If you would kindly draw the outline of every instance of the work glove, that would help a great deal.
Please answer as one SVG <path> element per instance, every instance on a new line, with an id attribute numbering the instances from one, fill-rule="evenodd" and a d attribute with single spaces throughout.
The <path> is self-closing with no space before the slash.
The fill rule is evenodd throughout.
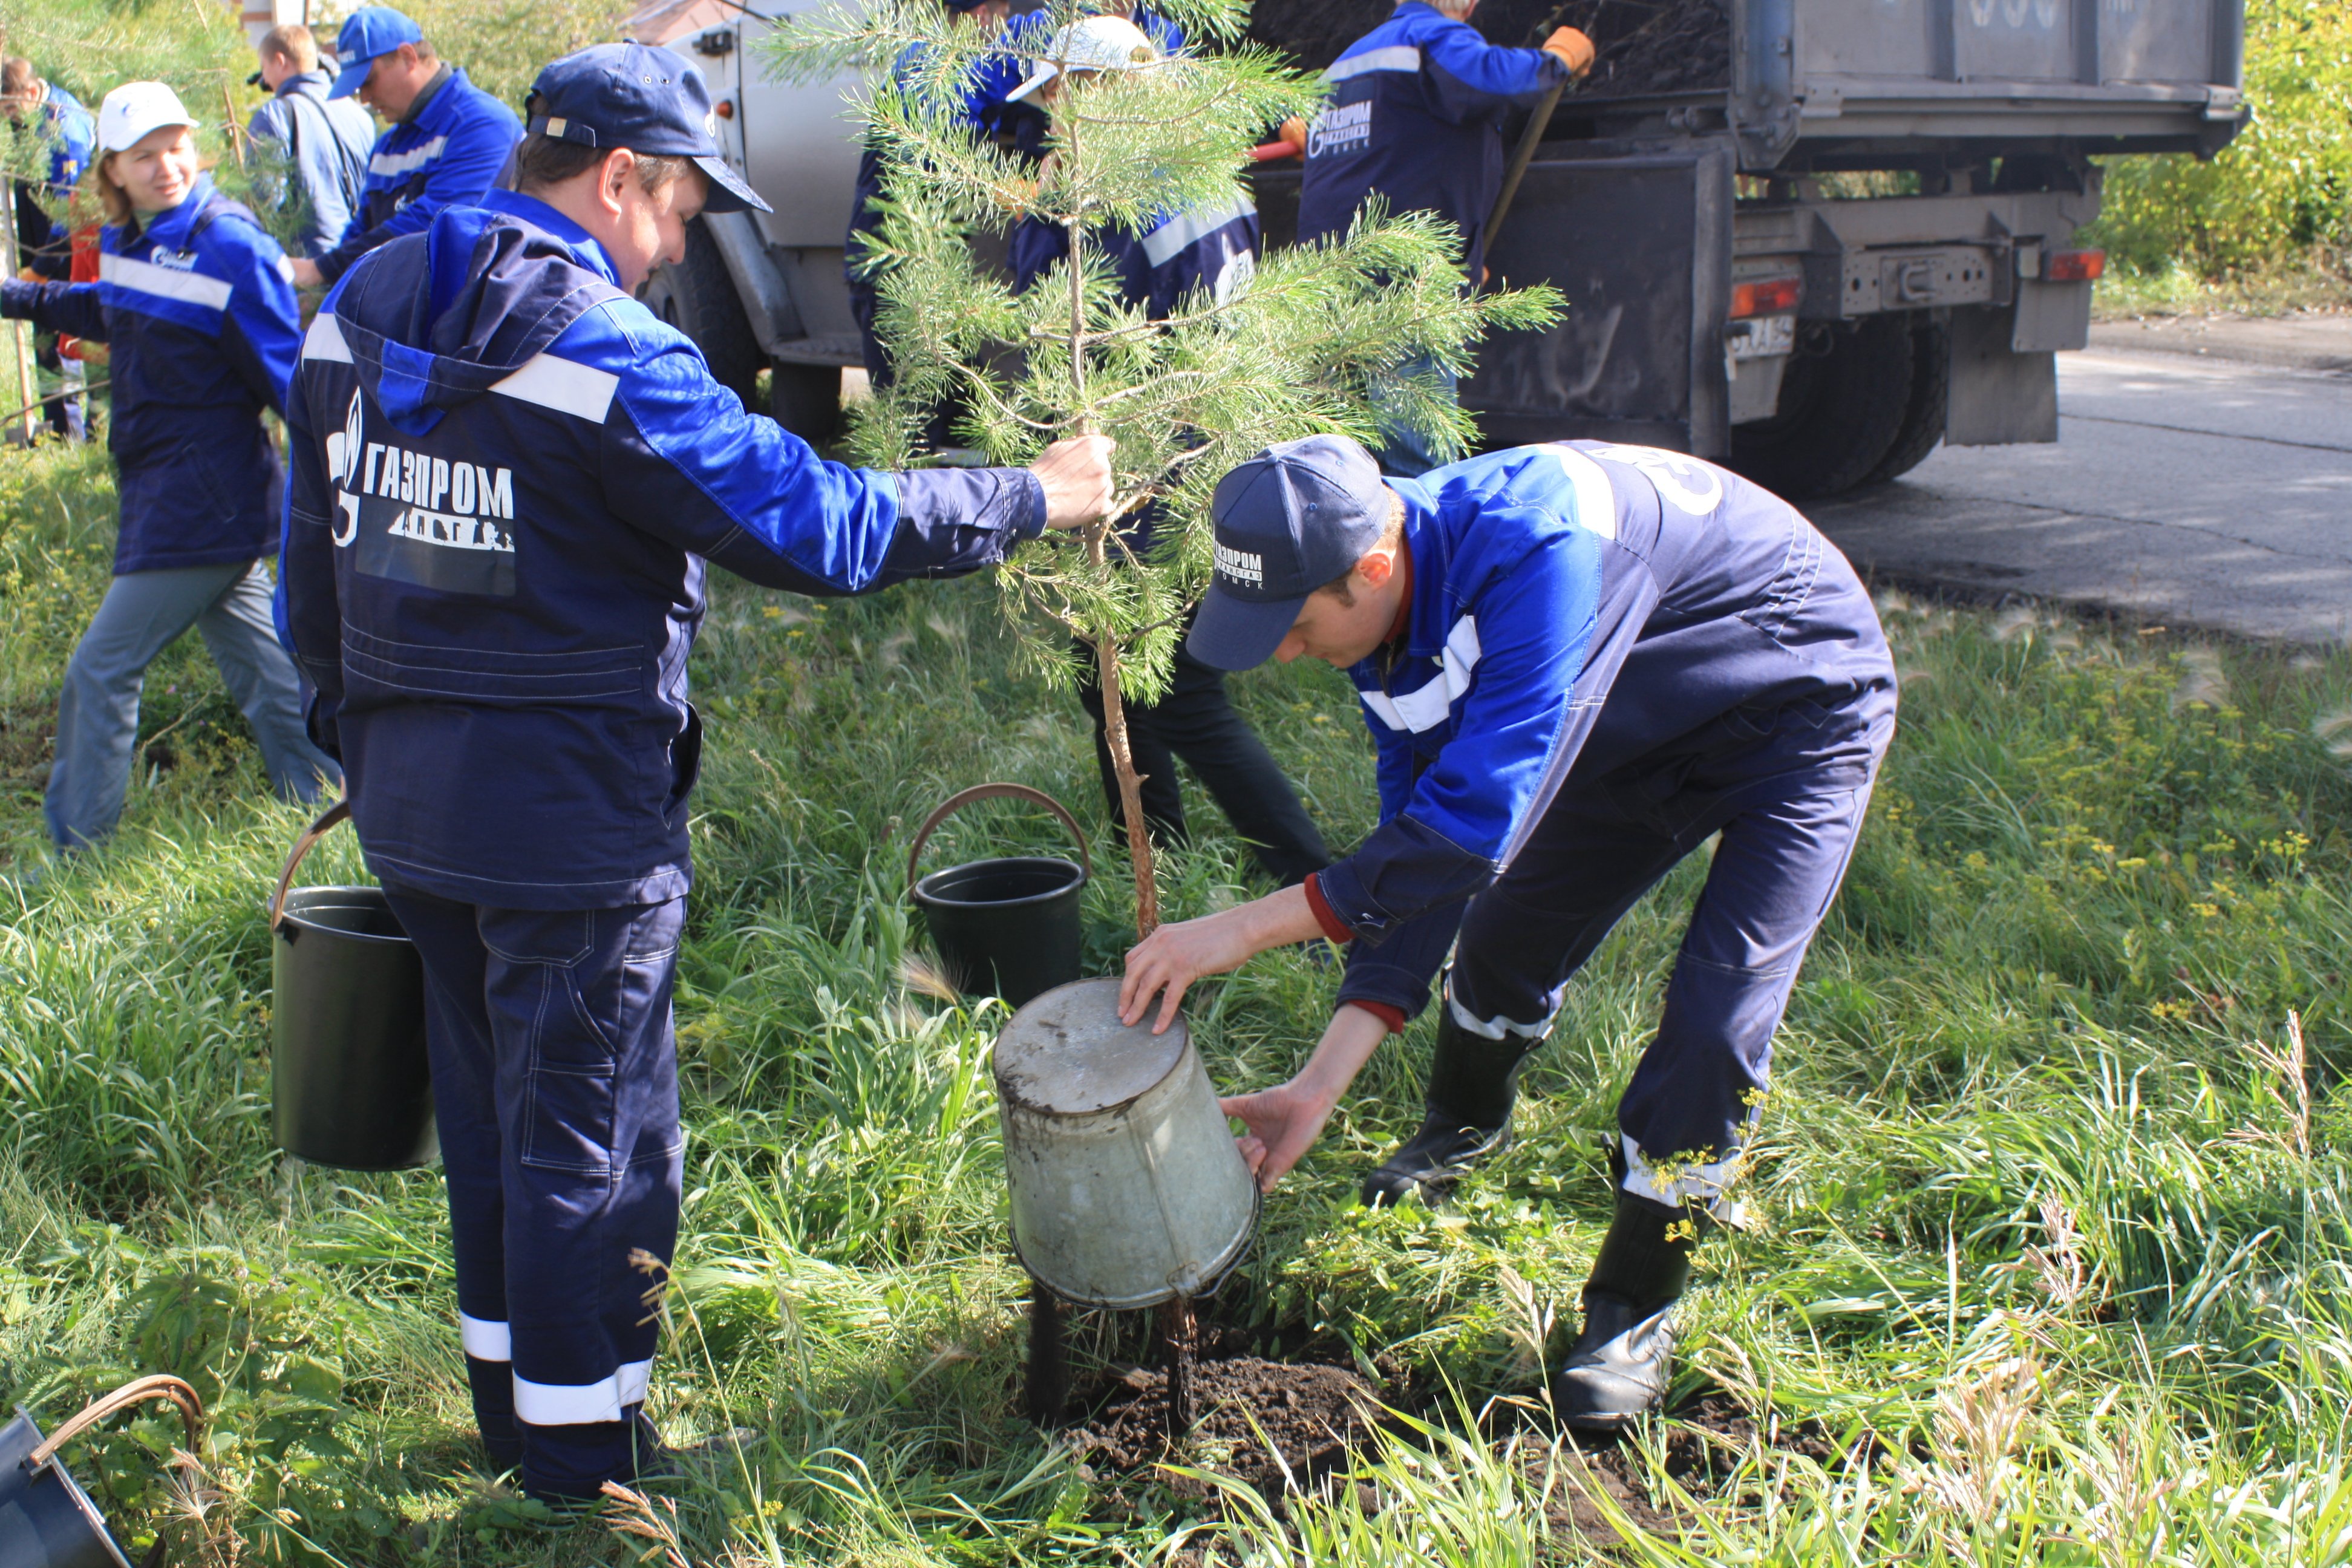
<path id="1" fill-rule="evenodd" d="M 1562 26 L 1556 29 L 1540 47 L 1541 50 L 1558 58 L 1567 68 L 1571 79 L 1580 79 L 1589 71 L 1596 57 L 1595 46 L 1586 34 L 1573 26 Z"/>
<path id="2" fill-rule="evenodd" d="M 1276 134 L 1276 140 L 1296 149 L 1298 156 L 1302 159 L 1306 156 L 1308 138 L 1308 123 L 1303 117 L 1294 116 L 1283 121 Z"/>

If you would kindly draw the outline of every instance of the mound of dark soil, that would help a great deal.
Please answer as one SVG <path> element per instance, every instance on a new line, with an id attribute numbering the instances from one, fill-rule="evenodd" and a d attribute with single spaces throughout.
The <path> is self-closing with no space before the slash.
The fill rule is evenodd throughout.
<path id="1" fill-rule="evenodd" d="M 1321 1363 L 1291 1364 L 1242 1356 L 1197 1363 L 1192 1393 L 1198 1413 L 1194 1443 L 1219 1449 L 1219 1470 L 1272 1494 L 1285 1490 L 1287 1480 L 1303 1487 L 1338 1466 L 1366 1437 L 1378 1418 L 1377 1392 L 1349 1369 Z M 1109 1396 L 1089 1419 L 1069 1429 L 1074 1447 L 1092 1463 L 1120 1471 L 1137 1470 L 1171 1458 L 1166 1440 L 1166 1373 L 1159 1369 L 1136 1369 L 1114 1381 Z"/>
<path id="2" fill-rule="evenodd" d="M 1730 84 L 1730 0 L 1483 0 L 1472 17 L 1472 25 L 1492 44 L 1533 47 L 1561 25 L 1579 27 L 1593 38 L 1599 54 L 1593 72 L 1577 93 L 1583 97 L 1618 97 L 1718 89 Z M 1253 11 L 1250 37 L 1284 52 L 1318 71 L 1392 12 L 1395 0 L 1260 0 Z"/>

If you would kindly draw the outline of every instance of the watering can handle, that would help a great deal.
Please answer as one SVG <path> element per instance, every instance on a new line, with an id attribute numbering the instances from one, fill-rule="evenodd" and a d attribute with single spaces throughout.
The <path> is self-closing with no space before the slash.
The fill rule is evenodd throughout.
<path id="1" fill-rule="evenodd" d="M 933 811 L 916 832 L 908 860 L 908 883 L 913 887 L 920 854 L 932 833 L 947 817 L 967 805 L 989 798 L 1016 798 L 1045 807 L 1068 829 L 1077 846 L 1086 877 L 1091 880 L 1091 862 L 1085 835 L 1072 814 L 1052 796 L 1033 787 L 1014 783 L 998 782 L 972 785 L 951 795 Z"/>
<path id="2" fill-rule="evenodd" d="M 338 800 L 318 817 L 297 841 L 286 862 L 269 906 L 268 927 L 274 931 L 282 920 L 285 901 L 299 864 L 308 853 L 323 836 L 349 817 L 351 811 L 349 796 Z"/>
<path id="3" fill-rule="evenodd" d="M 178 1407 L 185 1426 L 188 1452 L 198 1452 L 205 1413 L 200 1397 L 186 1382 L 165 1373 L 139 1378 L 90 1403 L 29 1453 L 26 1462 L 34 1470 L 48 1464 L 67 1444 L 90 1427 L 127 1407 L 158 1398 L 168 1399 Z"/>

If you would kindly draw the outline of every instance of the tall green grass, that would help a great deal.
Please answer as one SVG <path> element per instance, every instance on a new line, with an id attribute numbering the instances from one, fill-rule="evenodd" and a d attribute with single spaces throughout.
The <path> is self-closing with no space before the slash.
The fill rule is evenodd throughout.
<path id="1" fill-rule="evenodd" d="M 1844 895 L 1814 948 L 1782 1034 L 1749 1231 L 1710 1245 L 1690 1307 L 1682 1387 L 1731 1390 L 1765 1436 L 1719 1449 L 1703 1479 L 1637 1447 L 1663 1533 L 1589 1499 L 1623 1560 L 1652 1563 L 2337 1563 L 2352 1520 L 2352 1168 L 2345 1156 L 2348 888 L 2352 659 L 2200 643 L 2036 616 L 1955 610 L 1885 597 L 1906 685 L 1904 721 Z M 1171 1551 L 1271 1563 L 1570 1562 L 1601 1550 L 1541 1523 L 1583 1487 L 1576 1457 L 1487 1443 L 1475 1417 L 1489 1399 L 1532 1391 L 1608 1214 L 1601 1134 L 1649 1029 L 1702 864 L 1695 858 L 1636 910 L 1584 975 L 1538 1069 L 1519 1141 L 1441 1211 L 1364 1212 L 1349 1200 L 1359 1172 L 1416 1120 L 1428 1024 L 1384 1049 L 1303 1169 L 1275 1194 L 1238 1311 L 1390 1374 L 1417 1415 L 1362 1458 L 1358 1484 L 1269 1508 L 1187 1481 L 1097 1475 L 1017 1417 L 1024 1282 L 1009 1256 L 987 1051 L 1003 1008 L 932 1001 L 904 978 L 920 942 L 901 894 L 908 828 L 955 786 L 1000 776 L 1048 787 L 1096 825 L 1088 953 L 1108 973 L 1125 942 L 1125 888 L 1077 706 L 1011 675 L 987 584 L 965 582 L 827 606 L 720 584 L 694 670 L 711 737 L 678 1007 L 689 1144 L 685 1224 L 654 1411 L 675 1438 L 752 1427 L 641 1515 L 694 1563 L 1127 1563 Z M 177 725 L 142 772 L 119 839 L 41 878 L 36 758 L 11 752 L 0 897 L 0 1395 L 54 1421 L 110 1379 L 165 1368 L 196 1378 L 225 1412 L 208 1461 L 204 1558 L 383 1564 L 621 1563 L 656 1542 L 544 1515 L 474 1473 L 437 1180 L 295 1168 L 269 1147 L 266 892 L 301 816 L 274 803 L 200 647 L 187 647 L 151 675 L 148 732 Z M 41 713 L 106 570 L 103 471 L 89 456 L 46 450 L 0 465 L 0 685 L 12 716 Z M 1370 752 L 1349 691 L 1332 671 L 1294 668 L 1239 678 L 1234 689 L 1339 844 L 1371 826 Z M 1194 1018 L 1220 1083 L 1263 1083 L 1302 1058 L 1337 982 L 1304 954 L 1281 953 L 1203 994 Z M 135 1536 L 154 1527 L 170 1427 L 140 1421 L 77 1461 Z M 1246 859 L 1200 801 L 1203 837 L 1167 879 L 1179 914 L 1247 895 Z M 1044 817 L 992 803 L 943 829 L 932 863 L 1055 839 Z M 337 834 L 305 876 L 363 876 L 354 844 Z M 1139 1350 L 1090 1325 L 1091 1352 Z"/>

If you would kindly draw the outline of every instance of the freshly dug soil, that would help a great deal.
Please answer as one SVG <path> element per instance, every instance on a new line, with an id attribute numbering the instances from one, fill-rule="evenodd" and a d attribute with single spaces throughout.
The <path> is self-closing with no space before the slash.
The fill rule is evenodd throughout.
<path id="1" fill-rule="evenodd" d="M 1730 0 L 1482 0 L 1471 23 L 1489 42 L 1512 47 L 1535 47 L 1561 25 L 1579 27 L 1593 38 L 1599 54 L 1592 73 L 1576 93 L 1581 97 L 1622 97 L 1725 89 L 1730 82 Z M 1320 70 L 1393 11 L 1395 0 L 1258 0 L 1249 33 L 1253 40 L 1290 54 L 1309 69 Z"/>
<path id="2" fill-rule="evenodd" d="M 1274 1495 L 1286 1489 L 1286 1471 L 1301 1488 L 1334 1468 L 1365 1438 L 1377 1420 L 1377 1393 L 1351 1370 L 1322 1363 L 1292 1364 L 1243 1356 L 1196 1363 L 1192 1394 L 1198 1414 L 1193 1441 L 1220 1449 L 1219 1470 Z M 1113 1381 L 1109 1399 L 1090 1418 L 1070 1430 L 1074 1447 L 1091 1462 L 1118 1471 L 1137 1470 L 1171 1458 L 1166 1440 L 1166 1374 L 1159 1369 L 1135 1369 Z"/>

